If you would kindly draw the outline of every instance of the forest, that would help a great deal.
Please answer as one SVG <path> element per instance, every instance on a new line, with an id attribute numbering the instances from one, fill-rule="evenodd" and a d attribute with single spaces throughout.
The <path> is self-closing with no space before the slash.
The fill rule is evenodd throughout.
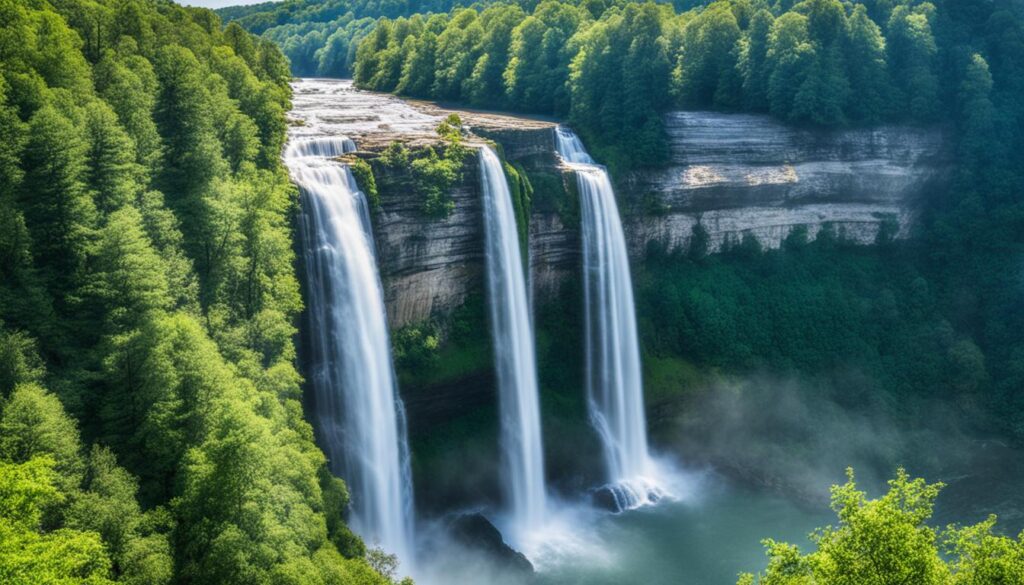
<path id="1" fill-rule="evenodd" d="M 344 26 L 328 25 L 339 37 L 317 41 L 316 33 L 280 28 L 265 33 L 282 44 L 300 73 L 353 72 L 356 81 L 367 88 L 478 106 L 555 115 L 569 119 L 590 140 L 612 150 L 604 158 L 623 165 L 661 163 L 666 155 L 657 113 L 673 108 L 763 111 L 793 123 L 826 126 L 868 125 L 901 120 L 923 125 L 962 105 L 967 83 L 985 84 L 985 79 L 970 80 L 972 66 L 990 70 L 986 57 L 997 60 L 995 76 L 1015 77 L 1006 51 L 1014 51 L 1014 22 L 1007 2 L 974 9 L 970 3 L 888 2 L 843 3 L 838 0 L 793 3 L 746 0 L 720 2 L 678 13 L 668 4 L 576 2 L 507 3 L 395 18 L 386 13 L 368 35 L 369 23 L 355 25 L 359 10 L 346 13 Z M 320 15 L 311 15 L 304 19 L 284 18 L 290 27 L 320 27 Z M 256 13 L 238 20 L 259 33 Z M 349 63 L 340 69 L 313 69 L 327 64 Z M 274 14 L 306 14 L 279 8 Z"/>
<path id="2" fill-rule="evenodd" d="M 290 219 L 297 197 L 280 162 L 290 98 L 288 63 L 277 48 L 235 26 L 224 28 L 214 12 L 145 0 L 2 0 L 0 8 L 0 282 L 0 579 L 5 583 L 388 583 L 366 560 L 365 546 L 341 521 L 348 494 L 342 481 L 330 475 L 303 414 L 292 338 L 302 301 L 293 265 Z M 390 559 L 377 555 L 377 568 L 386 569 Z"/>
<path id="3" fill-rule="evenodd" d="M 634 275 L 644 360 L 679 360 L 708 373 L 796 373 L 822 381 L 817 390 L 855 413 L 883 411 L 909 426 L 927 426 L 934 401 L 949 407 L 968 433 L 1024 445 L 1024 34 L 1021 0 L 726 0 L 661 3 L 620 0 L 524 0 L 516 2 L 290 0 L 210 11 L 165 0 L 0 0 L 0 335 L 0 583 L 398 584 L 397 558 L 364 541 L 346 524 L 350 487 L 331 472 L 307 413 L 296 338 L 304 303 L 293 229 L 300 196 L 280 158 L 289 131 L 293 76 L 353 77 L 359 88 L 477 108 L 551 117 L 571 124 L 615 177 L 668 162 L 669 152 L 662 114 L 677 109 L 761 113 L 801 128 L 840 129 L 896 124 L 944 128 L 956 160 L 952 180 L 929 198 L 913 238 L 900 241 L 884 230 L 873 247 L 852 246 L 839 231 L 823 230 L 814 241 L 798 229 L 775 251 L 748 238 L 719 254 L 708 254 L 699 229 L 689 251 L 650 249 Z M 1024 584 L 1024 536 L 1001 535 L 994 518 L 969 526 L 933 527 L 930 516 L 942 487 L 898 471 L 885 495 L 870 500 L 850 475 L 830 493 L 839 524 L 814 532 L 812 552 L 769 540 L 766 572 L 740 575 L 740 584 Z M 426 196 L 422 212 L 440 222 L 453 211 L 446 193 L 465 154 L 457 117 L 440 127 L 450 146 L 416 162 L 397 144 L 374 164 L 411 168 Z M 437 337 L 409 328 L 393 341 L 403 383 L 439 360 Z M 532 185 L 526 172 L 508 163 L 524 241 Z M 557 370 L 559 328 L 580 325 L 552 318 L 541 376 Z M 367 192 L 373 175 L 368 166 L 352 165 Z M 465 338 L 487 345 L 475 328 Z"/>

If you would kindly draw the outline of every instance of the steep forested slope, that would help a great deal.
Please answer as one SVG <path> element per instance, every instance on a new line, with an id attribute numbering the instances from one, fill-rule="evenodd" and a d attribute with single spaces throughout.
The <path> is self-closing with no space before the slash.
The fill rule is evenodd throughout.
<path id="1" fill-rule="evenodd" d="M 223 32 L 216 14 L 156 0 L 0 0 L 0 319 L 0 581 L 7 583 L 270 583 L 384 582 L 363 559 L 363 546 L 339 520 L 348 495 L 342 482 L 330 476 L 302 411 L 292 336 L 301 301 L 294 269 L 289 218 L 297 198 L 279 161 L 290 98 L 288 65 L 276 47 L 233 27 Z"/>

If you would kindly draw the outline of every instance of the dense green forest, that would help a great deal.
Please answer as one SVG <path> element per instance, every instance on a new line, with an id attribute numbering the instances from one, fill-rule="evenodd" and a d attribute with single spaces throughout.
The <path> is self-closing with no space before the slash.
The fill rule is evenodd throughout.
<path id="1" fill-rule="evenodd" d="M 235 21 L 238 25 L 277 44 L 289 60 L 293 74 L 300 76 L 351 77 L 357 44 L 376 25 L 376 19 L 383 17 L 394 18 L 420 13 L 446 12 L 454 6 L 470 4 L 453 0 L 439 0 L 421 1 L 397 0 L 381 2 L 365 0 L 291 0 L 284 2 L 277 2 L 225 8 L 217 12 L 226 21 Z"/>
<path id="2" fill-rule="evenodd" d="M 529 10 L 517 3 L 454 10 L 448 14 L 382 20 L 358 47 L 354 74 L 357 84 L 368 88 L 475 105 L 557 115 L 568 118 L 612 168 L 664 162 L 666 153 L 659 113 L 672 108 L 706 108 L 766 112 L 792 123 L 822 126 L 867 125 L 895 121 L 925 124 L 947 118 L 969 104 L 965 93 L 984 89 L 991 64 L 1007 96 L 1017 89 L 1014 52 L 1018 50 L 1019 18 L 1013 18 L 1013 2 L 880 2 L 723 0 L 677 14 L 670 5 L 649 3 L 611 4 L 548 0 Z"/>
<path id="3" fill-rule="evenodd" d="M 215 13 L 154 0 L 0 0 L 0 339 L 0 582 L 14 584 L 71 583 L 387 583 L 365 559 L 365 547 L 341 521 L 348 496 L 344 483 L 330 475 L 303 414 L 292 336 L 301 300 L 294 270 L 290 218 L 298 198 L 279 162 L 290 101 L 288 63 L 276 47 L 233 26 L 223 30 Z M 373 553 L 380 567 L 390 562 Z"/>

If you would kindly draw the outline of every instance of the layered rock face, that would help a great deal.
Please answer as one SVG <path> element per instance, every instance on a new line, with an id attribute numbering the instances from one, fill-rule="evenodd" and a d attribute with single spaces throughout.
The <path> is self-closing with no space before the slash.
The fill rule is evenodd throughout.
<path id="1" fill-rule="evenodd" d="M 705 112 L 675 112 L 666 116 L 666 127 L 670 137 L 671 163 L 666 169 L 635 171 L 620 179 L 620 199 L 630 206 L 625 228 L 631 255 L 639 258 L 653 241 L 668 249 L 685 249 L 690 245 L 695 225 L 702 225 L 708 236 L 708 251 L 715 252 L 749 234 L 767 248 L 778 247 L 796 226 L 805 226 L 812 240 L 823 226 L 832 225 L 844 238 L 866 244 L 874 243 L 882 225 L 889 222 L 898 238 L 908 235 L 922 197 L 926 196 L 931 186 L 948 178 L 950 160 L 943 134 L 939 130 L 902 127 L 828 131 L 792 129 L 765 116 Z"/>
<path id="2" fill-rule="evenodd" d="M 399 181 L 380 181 L 402 186 L 381 190 L 380 208 L 374 214 L 374 233 L 389 320 L 394 328 L 445 315 L 461 305 L 469 294 L 484 292 L 484 231 L 478 162 L 476 156 L 467 156 L 459 181 L 450 193 L 454 205 L 453 213 L 445 218 L 427 218 L 421 210 L 422 201 L 410 184 Z M 529 260 L 534 298 L 541 301 L 554 295 L 565 278 L 578 272 L 579 243 L 575 226 L 566 226 L 555 209 L 539 204 L 534 206 L 530 218 Z M 534 193 L 534 199 L 539 201 L 556 197 L 565 198 L 564 182 L 573 178 L 563 176 L 555 155 L 553 124 L 536 123 L 526 128 L 501 127 L 501 118 L 490 116 L 482 120 L 467 116 L 475 134 L 498 142 L 508 160 L 524 165 L 530 174 L 557 175 L 556 193 Z"/>
<path id="3" fill-rule="evenodd" d="M 826 226 L 844 239 L 872 245 L 883 228 L 898 238 L 909 235 L 920 205 L 933 187 L 948 178 L 952 162 L 941 130 L 900 127 L 828 131 L 794 129 L 764 116 L 705 112 L 676 112 L 666 116 L 671 152 L 670 164 L 665 168 L 636 170 L 615 179 L 630 255 L 638 263 L 653 243 L 666 250 L 687 250 L 699 224 L 707 235 L 708 252 L 716 253 L 753 235 L 764 248 L 777 248 L 795 228 L 803 226 L 812 240 Z M 396 327 L 449 313 L 470 294 L 483 291 L 483 234 L 477 160 L 468 156 L 462 179 L 452 193 L 456 209 L 448 219 L 425 218 L 413 190 L 382 192 L 381 207 L 375 217 L 375 234 L 391 324 Z M 507 159 L 522 165 L 531 177 L 545 176 L 549 181 L 536 181 L 530 224 L 529 256 L 534 300 L 541 302 L 556 295 L 564 282 L 579 275 L 580 253 L 579 228 L 550 202 L 575 196 L 575 178 L 556 158 L 552 123 L 499 116 L 463 113 L 464 121 L 474 134 L 500 144 Z"/>
<path id="4" fill-rule="evenodd" d="M 447 313 L 461 305 L 472 291 L 482 290 L 484 261 L 482 207 L 482 197 L 477 178 L 477 160 L 467 156 L 463 177 L 450 194 L 455 208 L 449 217 L 442 219 L 424 217 L 422 202 L 411 187 L 382 191 L 380 206 L 373 218 L 376 246 L 389 322 L 395 328 Z"/>

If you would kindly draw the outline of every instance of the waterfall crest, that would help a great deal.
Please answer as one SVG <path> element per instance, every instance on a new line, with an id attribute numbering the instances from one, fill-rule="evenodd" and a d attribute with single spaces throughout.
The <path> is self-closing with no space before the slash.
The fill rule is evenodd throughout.
<path id="1" fill-rule="evenodd" d="M 406 572 L 412 568 L 414 551 L 412 541 L 414 514 L 404 412 L 397 392 L 381 285 L 377 268 L 367 201 L 347 165 L 326 159 L 355 149 L 352 141 L 342 137 L 321 137 L 295 140 L 285 150 L 285 162 L 302 193 L 303 202 L 299 228 L 304 248 L 310 323 L 310 382 L 313 387 L 318 430 L 332 472 L 346 479 L 351 493 L 352 528 L 370 544 L 398 556 Z"/>
<path id="2" fill-rule="evenodd" d="M 487 268 L 491 324 L 500 401 L 501 435 L 505 484 L 515 529 L 522 534 L 534 530 L 542 524 L 546 510 L 546 495 L 534 340 L 518 233 L 510 192 L 501 162 L 493 150 L 485 146 L 479 152 L 481 182 L 484 198 Z"/>
<path id="3" fill-rule="evenodd" d="M 610 491 L 618 509 L 623 510 L 651 503 L 661 497 L 661 491 L 652 477 L 654 469 L 648 450 L 641 367 L 631 277 L 624 235 L 613 189 L 607 171 L 590 157 L 577 136 L 567 128 L 557 127 L 556 134 L 558 153 L 576 172 L 579 190 L 582 223 L 586 353 L 586 379 L 590 418 L 602 441 Z"/>

